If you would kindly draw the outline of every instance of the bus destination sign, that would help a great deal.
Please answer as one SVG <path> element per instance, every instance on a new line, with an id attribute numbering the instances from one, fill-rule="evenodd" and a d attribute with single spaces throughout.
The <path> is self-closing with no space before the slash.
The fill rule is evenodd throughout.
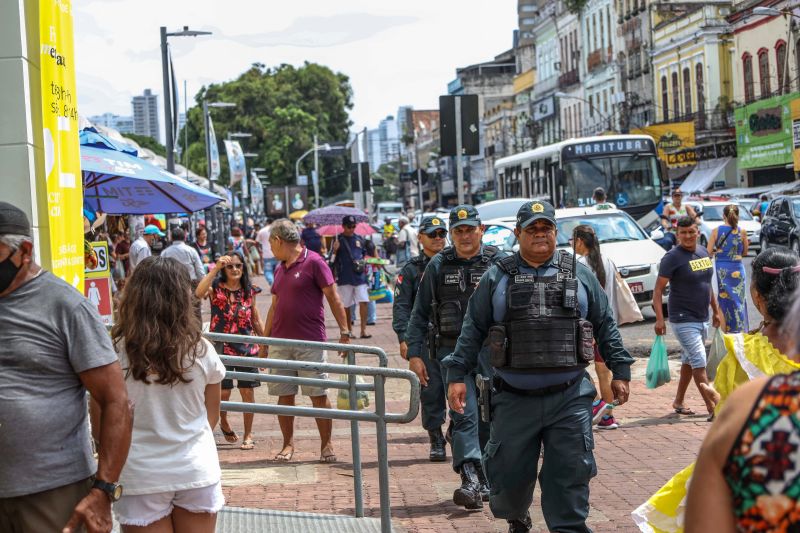
<path id="1" fill-rule="evenodd" d="M 589 157 L 603 155 L 617 155 L 637 153 L 642 153 L 655 154 L 655 145 L 651 139 L 641 138 L 634 138 L 632 139 L 613 139 L 571 144 L 564 147 L 563 152 L 564 159 Z"/>

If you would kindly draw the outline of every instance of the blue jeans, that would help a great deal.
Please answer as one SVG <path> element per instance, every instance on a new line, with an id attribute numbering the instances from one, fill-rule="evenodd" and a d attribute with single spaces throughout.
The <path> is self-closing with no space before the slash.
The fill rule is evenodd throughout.
<path id="1" fill-rule="evenodd" d="M 274 282 L 274 271 L 278 263 L 277 259 L 273 258 L 264 258 L 263 262 L 264 277 L 271 287 Z"/>
<path id="2" fill-rule="evenodd" d="M 369 300 L 367 307 L 367 322 L 372 324 L 377 322 L 377 303 L 373 300 Z M 355 323 L 356 318 L 358 315 L 358 308 L 357 304 L 353 304 L 350 308 L 352 322 Z"/>
<path id="3" fill-rule="evenodd" d="M 681 360 L 683 364 L 688 364 L 694 369 L 705 368 L 707 364 L 705 345 L 704 344 L 707 334 L 707 324 L 703 322 L 690 322 L 672 323 L 671 321 L 671 325 L 682 348 L 682 353 Z"/>

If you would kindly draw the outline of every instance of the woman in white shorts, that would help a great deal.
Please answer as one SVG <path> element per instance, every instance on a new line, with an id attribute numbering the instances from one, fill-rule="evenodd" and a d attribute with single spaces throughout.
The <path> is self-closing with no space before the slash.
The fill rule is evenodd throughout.
<path id="1" fill-rule="evenodd" d="M 113 508 L 124 533 L 185 531 L 195 533 L 211 533 L 215 530 L 216 514 L 225 504 L 221 489 L 221 473 L 212 428 L 217 424 L 220 413 L 221 381 L 225 374 L 225 369 L 212 345 L 201 336 L 201 326 L 191 306 L 192 289 L 187 269 L 175 260 L 152 256 L 142 262 L 129 280 L 119 310 L 118 322 L 111 331 L 124 373 L 129 397 L 134 404 L 134 423 L 129 455 L 120 477 L 123 495 Z"/>

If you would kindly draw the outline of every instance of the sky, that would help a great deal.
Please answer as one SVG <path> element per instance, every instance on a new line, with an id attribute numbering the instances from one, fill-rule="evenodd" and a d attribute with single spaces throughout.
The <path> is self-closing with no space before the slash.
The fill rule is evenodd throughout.
<path id="1" fill-rule="evenodd" d="M 186 79 L 190 106 L 201 86 L 233 79 L 257 62 L 270 66 L 284 63 L 300 65 L 305 61 L 320 63 L 349 76 L 354 91 L 353 130 L 376 127 L 386 115 L 395 115 L 399 106 L 410 105 L 417 109 L 437 109 L 439 95 L 446 94 L 447 83 L 455 78 L 455 68 L 490 60 L 512 46 L 513 32 L 517 25 L 516 0 L 406 0 L 391 2 L 384 0 L 110 0 L 73 2 L 77 85 L 80 113 L 86 117 L 108 112 L 120 115 L 132 115 L 131 98 L 149 87 L 161 98 L 162 86 L 159 27 L 166 26 L 170 32 L 186 27 L 214 32 L 212 36 L 170 38 L 183 112 L 183 86 Z"/>

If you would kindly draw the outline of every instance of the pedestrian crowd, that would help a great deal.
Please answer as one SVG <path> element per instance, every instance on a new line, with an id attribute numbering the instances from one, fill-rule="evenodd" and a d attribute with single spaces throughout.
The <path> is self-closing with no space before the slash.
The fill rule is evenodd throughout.
<path id="1" fill-rule="evenodd" d="M 255 403 L 258 367 L 222 365 L 220 355 L 324 363 L 327 352 L 314 347 L 260 346 L 252 342 L 210 342 L 203 337 L 198 302 L 210 301 L 210 333 L 326 342 L 325 302 L 340 328 L 338 343 L 350 344 L 356 320 L 360 339 L 370 339 L 371 276 L 384 266 L 373 242 L 357 232 L 359 219 L 347 215 L 329 247 L 312 224 L 302 229 L 287 218 L 232 231 L 224 253 L 217 255 L 202 226 L 189 244 L 184 228 L 172 229 L 172 242 L 153 253 L 165 232 L 149 223 L 130 244 L 122 234 L 112 236 L 114 258 L 126 280 L 110 337 L 92 306 L 66 283 L 34 264 L 32 231 L 24 212 L 0 201 L 0 365 L 0 531 L 110 531 L 112 508 L 124 531 L 213 531 L 224 499 L 213 429 L 218 425 L 226 442 L 254 450 L 253 413 L 245 413 L 241 438 L 220 406 L 236 386 L 244 403 Z M 392 323 L 401 356 L 421 382 L 422 425 L 429 437 L 429 461 L 450 463 L 460 482 L 453 494 L 453 504 L 473 511 L 488 503 L 494 516 L 506 520 L 511 533 L 530 531 L 534 487 L 540 483 L 542 512 L 549 531 L 588 531 L 589 481 L 596 475 L 594 430 L 614 430 L 621 425 L 614 415 L 629 400 L 632 358 L 623 345 L 619 325 L 643 319 L 631 292 L 602 248 L 592 225 L 577 225 L 569 239 L 570 249 L 557 249 L 556 210 L 547 200 L 530 200 L 518 208 L 514 232 L 518 245 L 511 254 L 483 243 L 484 224 L 474 205 L 456 205 L 446 217 L 425 216 L 415 230 L 405 216 L 382 230 L 397 244 Z M 660 262 L 653 300 L 656 336 L 674 333 L 682 349 L 679 379 L 672 407 L 678 416 L 694 414 L 684 396 L 694 381 L 712 423 L 696 462 L 680 472 L 632 514 L 642 531 L 792 531 L 800 527 L 797 481 L 800 477 L 800 428 L 796 398 L 800 396 L 800 260 L 792 250 L 765 250 L 753 261 L 749 290 L 763 322 L 749 331 L 744 257 L 749 245 L 734 205 L 724 208 L 725 221 L 702 248 L 694 214 L 677 193 L 663 215 L 673 246 Z M 295 405 L 297 393 L 309 397 L 313 407 L 331 409 L 327 388 L 270 381 L 268 391 L 280 405 Z M 317 419 L 321 463 L 336 462 L 331 419 Z M 295 452 L 293 416 L 278 416 L 283 443 L 274 460 L 291 461 Z M 706 351 L 708 323 L 719 329 L 724 347 L 712 366 Z M 270 311 L 262 319 L 256 303 L 262 291 L 251 280 L 262 273 L 269 284 Z M 271 369 L 270 374 L 327 380 L 325 372 Z M 586 370 L 594 364 L 596 382 Z"/>

